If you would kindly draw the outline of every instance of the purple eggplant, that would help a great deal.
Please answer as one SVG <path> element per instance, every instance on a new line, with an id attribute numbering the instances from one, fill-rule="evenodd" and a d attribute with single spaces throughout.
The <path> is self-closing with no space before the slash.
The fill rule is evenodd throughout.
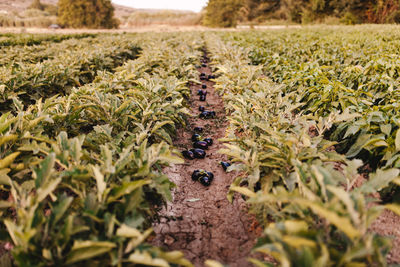
<path id="1" fill-rule="evenodd" d="M 213 181 L 214 177 L 213 173 L 202 170 L 195 170 L 192 175 L 192 180 L 197 181 L 199 181 L 202 185 L 206 186 L 210 186 L 211 182 Z"/>
<path id="2" fill-rule="evenodd" d="M 187 151 L 183 151 L 181 152 L 184 157 L 184 158 L 188 159 L 193 160 L 195 157 L 194 153 L 191 151 L 185 150 Z"/>
<path id="3" fill-rule="evenodd" d="M 215 117 L 215 112 L 213 111 L 203 111 L 199 116 L 200 118 L 205 119 L 209 119 Z"/>
<path id="4" fill-rule="evenodd" d="M 205 90 L 199 89 L 197 94 L 201 96 L 203 95 L 207 95 L 207 91 Z"/>
<path id="5" fill-rule="evenodd" d="M 223 162 L 221 161 L 220 163 L 222 167 L 224 170 L 225 171 L 227 171 L 228 167 L 232 165 L 231 164 L 227 162 Z"/>
<path id="6" fill-rule="evenodd" d="M 199 180 L 201 176 L 200 175 L 200 174 L 202 170 L 195 170 L 192 174 L 191 178 L 192 178 L 193 181 L 198 181 L 198 178 Z"/>
<path id="7" fill-rule="evenodd" d="M 200 159 L 204 159 L 206 155 L 206 152 L 202 149 L 197 148 L 195 149 L 191 149 L 190 151 L 194 154 L 194 158 Z"/>
<path id="8" fill-rule="evenodd" d="M 193 134 L 191 139 L 193 143 L 194 142 L 201 141 L 202 138 L 201 137 L 199 134 L 195 133 L 196 134 Z"/>
<path id="9" fill-rule="evenodd" d="M 198 100 L 202 101 L 206 101 L 206 95 L 200 95 L 200 99 Z"/>
<path id="10" fill-rule="evenodd" d="M 203 186 L 210 186 L 211 184 L 211 179 L 208 178 L 210 177 L 204 176 L 200 178 L 199 181 Z"/>
<path id="11" fill-rule="evenodd" d="M 213 144 L 213 139 L 211 138 L 206 138 L 202 140 L 208 144 L 208 146 L 212 146 Z"/>
<path id="12" fill-rule="evenodd" d="M 203 149 L 204 150 L 208 149 L 208 145 L 207 142 L 203 141 L 198 141 L 194 143 L 193 146 L 195 148 Z"/>
<path id="13" fill-rule="evenodd" d="M 214 176 L 215 175 L 211 172 L 207 172 L 207 175 L 211 182 L 212 180 L 213 182 Z"/>
<path id="14" fill-rule="evenodd" d="M 207 85 L 206 84 L 202 84 L 202 89 L 207 89 Z"/>
<path id="15" fill-rule="evenodd" d="M 204 110 L 205 112 L 205 107 L 203 106 L 199 106 L 199 111 L 203 112 Z"/>
<path id="16" fill-rule="evenodd" d="M 201 127 L 196 127 L 194 128 L 194 132 L 200 133 L 198 132 L 203 132 L 204 129 Z"/>

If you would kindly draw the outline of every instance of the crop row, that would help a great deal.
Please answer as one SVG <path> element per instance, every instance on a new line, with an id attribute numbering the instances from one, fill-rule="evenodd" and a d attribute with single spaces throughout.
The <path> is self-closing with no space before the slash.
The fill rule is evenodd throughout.
<path id="1" fill-rule="evenodd" d="M 47 42 L 56 43 L 61 42 L 65 40 L 74 38 L 75 39 L 81 39 L 89 37 L 95 37 L 97 34 L 90 34 L 84 33 L 86 34 L 65 34 L 61 35 L 57 34 L 52 35 L 46 34 L 0 34 L 0 49 L 10 46 L 22 45 L 27 46 L 38 45 Z"/>
<path id="2" fill-rule="evenodd" d="M 392 182 L 399 182 L 399 170 L 389 168 L 376 170 L 362 186 L 355 188 L 356 183 L 360 176 L 357 171 L 364 163 L 358 159 L 349 160 L 343 155 L 335 151 L 336 142 L 326 138 L 324 134 L 330 131 L 335 124 L 351 120 L 358 117 L 348 111 L 332 108 L 330 116 L 326 116 L 317 105 L 313 113 L 309 112 L 307 101 L 302 101 L 304 96 L 315 87 L 321 86 L 318 79 L 306 87 L 296 86 L 292 89 L 285 80 L 278 82 L 266 77 L 276 72 L 268 71 L 269 64 L 255 66 L 251 60 L 252 50 L 238 45 L 238 34 L 234 36 L 226 33 L 210 35 L 207 39 L 207 46 L 211 54 L 214 67 L 217 71 L 216 88 L 223 97 L 230 125 L 224 140 L 226 148 L 220 151 L 228 156 L 234 164 L 227 171 L 236 171 L 240 174 L 231 185 L 229 198 L 233 198 L 235 192 L 245 195 L 262 225 L 264 232 L 254 250 L 273 257 L 282 266 L 367 266 L 376 264 L 382 266 L 386 264 L 385 255 L 390 251 L 390 240 L 368 231 L 369 227 L 385 207 L 399 212 L 399 207 L 395 205 L 378 205 L 368 195 L 388 186 Z M 250 259 L 257 266 L 274 266 L 273 263 L 263 262 L 257 259 Z M 277 72 L 283 75 L 296 75 L 296 71 L 287 73 L 283 70 Z M 324 96 L 320 91 L 318 96 L 314 95 L 312 99 L 320 99 Z M 247 39 L 248 43 L 243 44 L 250 47 L 254 44 Z M 269 36 L 264 33 L 264 38 L 268 40 Z M 304 44 L 298 46 L 306 49 Z M 295 39 L 297 33 L 292 33 Z"/>
<path id="3" fill-rule="evenodd" d="M 298 105 L 292 111 L 298 114 L 302 114 L 322 120 L 328 120 L 332 113 L 338 112 L 342 114 L 341 121 L 336 121 L 329 130 L 322 133 L 330 140 L 336 142 L 335 149 L 349 158 L 361 158 L 371 169 L 400 167 L 400 141 L 399 120 L 400 116 L 398 103 L 400 99 L 400 59 L 399 55 L 400 45 L 398 30 L 388 26 L 372 33 L 367 29 L 362 27 L 357 30 L 336 29 L 330 30 L 310 29 L 299 32 L 289 31 L 278 33 L 272 36 L 260 33 L 244 34 L 242 36 L 226 37 L 249 51 L 250 64 L 261 66 L 263 73 L 273 81 L 283 85 L 282 93 L 289 96 L 288 102 Z"/>
<path id="4" fill-rule="evenodd" d="M 14 116 L 9 111 L 0 117 L 0 175 L 1 193 L 7 201 L 1 201 L 1 230 L 14 246 L 12 253 L 18 266 L 80 265 L 121 266 L 134 265 L 169 266 L 168 262 L 185 266 L 192 266 L 180 252 L 164 252 L 145 243 L 151 233 L 150 224 L 155 212 L 154 205 L 170 197 L 170 189 L 174 186 L 161 171 L 163 165 L 184 162 L 181 158 L 175 155 L 170 146 L 177 126 L 184 125 L 184 117 L 188 112 L 185 101 L 190 92 L 187 86 L 189 79 L 197 78 L 195 65 L 199 63 L 201 42 L 195 35 L 183 34 L 179 36 L 162 35 L 158 37 L 142 34 L 138 40 L 143 50 L 139 59 L 129 61 L 114 72 L 101 72 L 93 83 L 73 89 L 67 96 L 54 96 L 25 107 L 18 99 L 13 99 L 16 111 Z"/>
<path id="5" fill-rule="evenodd" d="M 18 45 L 6 47 L 1 48 L 0 62 L 0 66 L 8 65 L 12 65 L 23 62 L 30 63 L 35 63 L 50 59 L 54 59 L 56 57 L 60 57 L 64 53 L 68 53 L 72 51 L 80 48 L 84 48 L 83 46 L 91 43 L 95 43 L 100 38 L 94 38 L 93 36 L 89 36 L 86 38 L 72 38 L 64 40 L 60 42 L 45 42 L 38 45 L 27 46 L 23 45 Z"/>
<path id="6" fill-rule="evenodd" d="M 0 67 L 0 97 L 1 111 L 8 111 L 12 106 L 12 99 L 16 98 L 21 100 L 25 104 L 29 104 L 41 98 L 46 98 L 55 95 L 68 95 L 74 86 L 80 86 L 92 82 L 97 75 L 97 71 L 111 71 L 116 67 L 121 65 L 124 61 L 136 58 L 140 49 L 135 41 L 135 35 L 114 36 L 110 35 L 108 36 L 99 36 L 95 42 L 85 42 L 72 50 L 62 51 L 57 57 L 34 64 L 27 62 L 22 62 L 17 64 Z"/>

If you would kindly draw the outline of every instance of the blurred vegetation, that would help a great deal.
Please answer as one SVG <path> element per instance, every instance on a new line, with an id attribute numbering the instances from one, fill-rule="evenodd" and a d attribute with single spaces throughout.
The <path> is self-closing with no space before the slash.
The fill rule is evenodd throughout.
<path id="1" fill-rule="evenodd" d="M 400 23 L 400 0 L 245 0 L 241 1 L 235 0 L 210 0 L 205 10 L 205 14 L 203 22 L 205 26 L 220 27 L 229 27 L 234 26 L 238 23 L 263 23 L 267 21 L 274 20 L 298 23 L 356 24 L 363 23 Z"/>
<path id="2" fill-rule="evenodd" d="M 33 0 L 32 4 L 28 8 L 28 9 L 20 13 L 13 12 L 15 13 L 0 14 L 0 27 L 39 27 L 41 28 L 50 26 L 52 24 L 56 23 L 57 19 L 57 6 L 49 4 L 43 4 L 38 0 Z"/>
<path id="3" fill-rule="evenodd" d="M 133 26 L 138 27 L 136 26 L 159 25 L 170 25 L 175 26 L 182 25 L 187 26 L 200 24 L 201 20 L 201 14 L 193 12 L 165 10 L 164 10 L 162 11 L 151 12 L 147 11 L 138 11 L 134 12 L 127 18 L 126 22 L 128 26 Z"/>
<path id="4" fill-rule="evenodd" d="M 118 20 L 114 18 L 114 8 L 112 5 L 110 0 L 59 0 L 58 5 L 58 23 L 64 27 L 81 28 L 117 28 L 119 24 Z"/>
<path id="5" fill-rule="evenodd" d="M 47 11 L 43 11 L 35 9 L 29 9 L 19 14 L 0 14 L 0 27 L 47 27 L 57 22 L 57 17 L 51 14 Z"/>
<path id="6" fill-rule="evenodd" d="M 205 8 L 205 12 L 203 20 L 203 25 L 211 27 L 231 27 L 236 26 L 238 20 L 239 10 L 243 5 L 240 0 L 210 0 Z"/>

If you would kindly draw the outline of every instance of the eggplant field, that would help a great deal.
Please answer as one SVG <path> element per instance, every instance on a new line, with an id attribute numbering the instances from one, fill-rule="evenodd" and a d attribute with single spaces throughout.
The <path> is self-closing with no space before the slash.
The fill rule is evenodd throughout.
<path id="1" fill-rule="evenodd" d="M 97 34 L 0 34 L 0 266 L 157 266 L 258 267 L 393 266 L 400 263 L 400 30 L 397 26 L 368 26 L 316 26 L 270 30 Z"/>

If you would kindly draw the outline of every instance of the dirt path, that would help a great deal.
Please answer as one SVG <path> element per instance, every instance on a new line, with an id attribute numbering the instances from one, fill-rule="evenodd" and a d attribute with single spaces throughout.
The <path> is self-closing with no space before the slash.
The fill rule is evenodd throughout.
<path id="1" fill-rule="evenodd" d="M 216 152 L 223 147 L 218 139 L 224 137 L 227 124 L 222 100 L 215 92 L 213 87 L 214 83 L 210 81 L 205 81 L 208 93 L 206 102 L 200 102 L 196 90 L 201 89 L 201 85 L 191 85 L 192 97 L 190 102 L 192 113 L 196 115 L 200 113 L 198 109 L 199 105 L 205 106 L 207 110 L 215 110 L 217 118 L 209 120 L 202 120 L 197 116 L 190 119 L 187 129 L 180 129 L 175 146 L 182 150 L 186 148 L 192 148 L 191 135 L 193 134 L 192 129 L 196 126 L 204 127 L 205 132 L 202 136 L 214 138 L 214 145 L 209 148 L 205 159 L 186 160 L 185 164 L 171 167 L 165 170 L 167 174 L 177 186 L 173 193 L 173 200 L 161 213 L 161 221 L 153 226 L 157 236 L 154 241 L 155 245 L 161 246 L 169 250 L 180 250 L 184 252 L 186 257 L 197 266 L 204 266 L 204 260 L 213 259 L 232 266 L 244 267 L 251 266 L 246 260 L 256 240 L 256 232 L 249 230 L 254 220 L 247 212 L 246 206 L 242 198 L 237 198 L 233 204 L 229 203 L 226 196 L 230 185 L 235 177 L 231 174 L 225 173 L 219 163 L 226 158 Z M 191 181 L 191 173 L 198 168 L 213 172 L 215 177 L 210 187 L 205 187 L 198 182 Z M 211 68 L 203 67 L 198 70 L 207 74 L 211 74 Z"/>

